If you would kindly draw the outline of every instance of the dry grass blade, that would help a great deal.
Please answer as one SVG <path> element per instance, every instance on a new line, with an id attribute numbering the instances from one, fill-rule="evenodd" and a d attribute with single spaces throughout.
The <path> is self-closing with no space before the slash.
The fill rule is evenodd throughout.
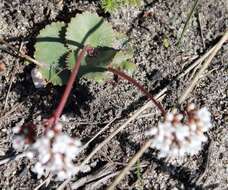
<path id="1" fill-rule="evenodd" d="M 193 14 L 195 9 L 197 6 L 199 0 L 195 0 L 192 8 L 188 16 L 187 20 L 181 33 L 181 35 L 177 43 L 177 46 L 179 46 L 184 35 L 187 29 L 187 27 Z"/>
<path id="2" fill-rule="evenodd" d="M 179 103 L 181 103 L 185 100 L 196 85 L 199 81 L 201 77 L 211 62 L 212 60 L 220 49 L 221 49 L 222 45 L 228 40 L 228 31 L 226 31 L 222 38 L 220 40 L 214 47 L 213 51 L 211 53 L 208 58 L 202 66 L 201 68 L 194 78 L 191 82 L 190 86 L 188 87 L 180 97 L 179 99 Z"/>
<path id="3" fill-rule="evenodd" d="M 41 187 L 45 184 L 46 188 L 48 186 L 52 178 L 52 174 L 49 174 L 47 178 L 37 186 L 34 190 L 38 190 L 42 188 Z"/>
<path id="4" fill-rule="evenodd" d="M 78 188 L 95 181 L 98 181 L 103 178 L 109 175 L 114 173 L 115 167 L 115 165 L 111 164 L 107 164 L 100 169 L 94 173 L 81 178 L 72 184 L 71 187 L 73 189 L 78 189 Z"/>
<path id="5" fill-rule="evenodd" d="M 183 72 L 177 77 L 179 79 L 186 75 L 188 73 L 193 69 L 203 62 L 215 49 L 215 46 L 213 47 L 202 56 L 198 59 L 192 64 Z"/>
<path id="6" fill-rule="evenodd" d="M 4 40 L 5 39 L 0 38 L 0 43 L 4 44 L 5 45 L 11 50 L 12 50 L 14 54 L 22 58 L 27 60 L 27 61 L 31 62 L 40 67 L 41 67 L 44 65 L 42 64 L 36 60 L 20 51 L 18 53 L 17 49 Z"/>
<path id="7" fill-rule="evenodd" d="M 118 116 L 117 116 L 113 119 L 104 127 L 92 138 L 82 147 L 82 151 L 83 150 L 88 147 L 89 144 L 93 141 L 102 133 L 107 129 L 108 129 L 113 122 L 119 117 L 120 114 L 118 114 Z"/>
<path id="8" fill-rule="evenodd" d="M 15 66 L 14 64 L 14 66 L 12 72 L 12 74 L 10 78 L 10 83 L 7 93 L 4 105 L 3 111 L 5 111 L 7 106 L 8 102 L 9 95 L 12 87 L 13 81 L 15 77 L 16 70 L 18 70 L 18 60 Z M 23 41 L 20 46 L 19 52 L 21 52 L 21 51 L 23 47 Z"/>
<path id="9" fill-rule="evenodd" d="M 143 154 L 150 146 L 151 144 L 151 140 L 148 140 L 143 146 L 134 156 L 130 161 L 128 164 L 120 173 L 115 179 L 114 181 L 107 190 L 114 190 L 116 186 L 116 185 L 120 184 L 119 183 L 125 176 L 130 170 L 131 168 Z"/>

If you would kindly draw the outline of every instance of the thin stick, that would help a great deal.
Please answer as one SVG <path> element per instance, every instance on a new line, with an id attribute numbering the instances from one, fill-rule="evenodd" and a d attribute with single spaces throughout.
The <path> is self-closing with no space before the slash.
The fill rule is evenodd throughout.
<path id="1" fill-rule="evenodd" d="M 215 48 L 212 52 L 211 54 L 202 66 L 201 68 L 192 81 L 190 85 L 184 92 L 180 97 L 178 102 L 181 104 L 188 96 L 193 89 L 199 81 L 202 75 L 209 65 L 214 57 L 221 48 L 224 42 L 225 43 L 228 39 L 228 31 L 226 31 L 222 38 L 220 40 L 215 46 Z"/>
<path id="2" fill-rule="evenodd" d="M 206 47 L 204 38 L 202 28 L 202 22 L 201 17 L 201 13 L 198 12 L 198 19 L 199 23 L 200 33 L 203 45 L 204 49 Z"/>
<path id="3" fill-rule="evenodd" d="M 50 182 L 51 178 L 52 178 L 52 174 L 50 172 L 48 176 L 48 177 L 35 188 L 34 190 L 39 190 L 45 183 L 46 185 L 45 184 L 46 188 Z"/>
<path id="4" fill-rule="evenodd" d="M 180 38 L 178 39 L 177 46 L 179 46 L 182 39 L 185 33 L 190 20 L 192 16 L 197 5 L 199 0 L 195 0 L 192 8 L 189 14 L 186 22 L 182 31 Z"/>
<path id="5" fill-rule="evenodd" d="M 18 65 L 15 65 L 13 69 L 12 74 L 10 78 L 10 82 L 7 92 L 4 105 L 3 111 L 5 111 L 8 103 L 8 100 L 12 86 L 14 78 L 15 70 L 16 72 L 16 66 Z"/>
<path id="6" fill-rule="evenodd" d="M 108 129 L 111 124 L 118 118 L 118 116 L 113 119 L 104 127 L 94 136 L 93 135 L 93 139 L 92 137 L 84 146 L 83 144 L 82 150 L 86 149 L 91 142 L 93 141 L 102 133 L 107 129 Z"/>
<path id="7" fill-rule="evenodd" d="M 42 67 L 45 65 L 41 63 L 29 56 L 20 51 L 18 53 L 17 49 L 4 40 L 5 39 L 0 38 L 0 43 L 4 44 L 14 52 L 14 54 L 15 54 L 24 59 L 28 60 L 28 61 L 33 63 L 40 67 Z"/>
<path id="8" fill-rule="evenodd" d="M 198 59 L 192 64 L 190 65 L 192 66 L 190 66 L 176 78 L 179 79 L 186 75 L 188 73 L 198 65 L 202 63 L 215 49 L 215 46 L 213 47 L 202 56 Z"/>
<path id="9" fill-rule="evenodd" d="M 127 165 L 120 173 L 115 179 L 113 183 L 111 184 L 107 190 L 114 190 L 116 186 L 116 185 L 120 184 L 119 183 L 131 169 L 131 168 L 144 153 L 150 146 L 151 144 L 151 140 L 148 140 L 140 149 L 134 156 Z"/>
<path id="10" fill-rule="evenodd" d="M 131 77 L 127 75 L 123 72 L 110 67 L 109 66 L 108 71 L 109 71 L 119 76 L 128 81 L 138 88 L 149 98 L 147 99 L 150 99 L 161 112 L 164 117 L 166 115 L 166 111 L 165 110 L 161 104 L 161 103 L 156 100 L 143 86 L 134 79 Z"/>

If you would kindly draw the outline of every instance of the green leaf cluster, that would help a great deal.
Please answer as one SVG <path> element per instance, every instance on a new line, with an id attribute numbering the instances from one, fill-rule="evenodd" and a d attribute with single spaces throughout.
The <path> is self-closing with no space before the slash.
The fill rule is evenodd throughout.
<path id="1" fill-rule="evenodd" d="M 121 7 L 122 6 L 128 5 L 133 6 L 139 6 L 141 1 L 142 0 L 101 0 L 102 9 L 103 7 L 105 11 L 108 12 L 112 12 Z"/>
<path id="2" fill-rule="evenodd" d="M 70 23 L 67 24 L 63 22 L 54 22 L 42 29 L 36 39 L 34 58 L 44 65 L 39 69 L 45 79 L 55 85 L 61 85 L 65 84 L 72 69 L 76 61 L 79 52 L 86 44 L 94 48 L 93 55 L 86 55 L 82 61 L 78 76 L 80 77 L 84 77 L 90 80 L 94 80 L 98 82 L 102 82 L 111 78 L 110 74 L 107 70 L 108 65 L 121 70 L 132 74 L 136 67 L 131 61 L 133 54 L 132 49 L 126 44 L 127 38 L 125 35 L 115 32 L 110 24 L 96 14 L 88 12 L 84 12 L 71 19 Z M 120 48 L 116 48 L 117 43 Z"/>

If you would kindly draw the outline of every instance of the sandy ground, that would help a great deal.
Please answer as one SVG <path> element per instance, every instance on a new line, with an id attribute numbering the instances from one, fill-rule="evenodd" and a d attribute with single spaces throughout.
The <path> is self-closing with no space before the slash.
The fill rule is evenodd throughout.
<path id="1" fill-rule="evenodd" d="M 228 21 L 226 0 L 215 1 L 211 0 L 200 0 L 179 48 L 175 44 L 182 30 L 193 3 L 189 0 L 177 0 L 164 1 L 160 0 L 146 1 L 140 8 L 123 8 L 112 14 L 104 14 L 97 1 L 75 1 L 63 0 L 61 4 L 56 1 L 36 0 L 0 0 L 0 34 L 16 47 L 19 47 L 22 43 L 28 54 L 32 56 L 34 51 L 33 46 L 39 30 L 52 21 L 59 20 L 68 22 L 71 17 L 86 10 L 96 12 L 110 21 L 117 30 L 127 33 L 130 38 L 135 53 L 134 60 L 138 67 L 134 77 L 148 88 L 154 95 L 168 85 L 168 93 L 162 102 L 165 108 L 169 109 L 176 106 L 178 98 L 190 82 L 191 74 L 179 80 L 175 79 L 177 75 L 181 73 L 185 67 L 192 63 L 217 42 L 227 27 Z M 213 115 L 213 127 L 208 134 L 209 141 L 198 155 L 175 160 L 159 159 L 155 150 L 150 150 L 141 158 L 142 181 L 138 180 L 136 170 L 132 170 L 130 174 L 119 184 L 118 189 L 213 189 L 224 190 L 228 188 L 228 139 L 227 135 L 228 117 L 228 46 L 224 45 L 212 62 L 205 77 L 194 90 L 186 102 L 194 102 L 200 107 L 206 105 Z M 147 101 L 137 89 L 123 80 L 115 84 L 108 83 L 100 85 L 80 79 L 80 84 L 76 85 L 69 101 L 64 111 L 65 120 L 64 129 L 68 134 L 80 137 L 85 143 L 112 119 L 118 117 L 110 129 L 96 140 L 78 160 L 82 160 L 92 151 L 97 144 L 107 137 L 110 132 L 126 121 L 128 114 L 143 106 Z M 38 122 L 52 113 L 60 98 L 64 88 L 49 86 L 44 89 L 35 89 L 31 81 L 30 72 L 34 65 L 24 65 L 23 61 L 0 50 L 0 61 L 6 65 L 6 70 L 0 74 L 0 160 L 16 154 L 11 144 L 12 134 L 12 127 L 32 120 Z M 145 114 L 151 113 L 149 117 L 141 117 L 131 124 L 92 158 L 93 167 L 91 171 L 78 177 L 93 175 L 107 167 L 113 172 L 121 169 L 136 152 L 145 140 L 144 132 L 151 126 L 156 124 L 159 118 L 159 113 L 154 109 L 149 109 Z M 0 189 L 19 189 L 28 190 L 33 189 L 44 180 L 38 178 L 31 170 L 32 163 L 23 157 L 0 165 Z M 91 186 L 94 182 L 84 185 L 81 189 L 105 189 L 106 185 L 111 183 L 111 178 L 103 184 L 101 183 L 95 187 Z M 41 189 L 56 189 L 62 182 L 53 182 Z M 164 37 L 169 40 L 169 48 L 164 47 L 163 42 Z"/>

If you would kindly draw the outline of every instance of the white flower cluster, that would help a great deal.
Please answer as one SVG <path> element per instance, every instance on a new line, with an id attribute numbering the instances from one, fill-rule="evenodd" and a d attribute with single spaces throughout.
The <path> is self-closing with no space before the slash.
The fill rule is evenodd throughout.
<path id="1" fill-rule="evenodd" d="M 152 137 L 152 142 L 151 147 L 158 149 L 160 152 L 159 157 L 177 157 L 182 156 L 186 154 L 193 155 L 199 152 L 200 148 L 201 150 L 202 143 L 207 141 L 207 137 L 203 134 L 211 127 L 211 118 L 210 120 L 211 115 L 207 108 L 203 108 L 197 111 L 192 103 L 186 110 L 186 118 L 184 118 L 184 114 L 180 114 L 175 111 L 167 114 L 164 122 L 160 122 L 158 125 L 158 128 L 153 128 L 148 131 L 147 134 Z"/>
<path id="2" fill-rule="evenodd" d="M 56 180 L 61 181 L 65 179 L 70 178 L 71 176 L 76 174 L 79 170 L 73 163 L 73 159 L 78 155 L 81 150 L 81 144 L 80 140 L 71 138 L 71 137 L 61 132 L 61 125 L 57 124 L 54 128 L 46 130 L 44 135 L 39 138 L 33 143 L 30 144 L 29 149 L 26 155 L 28 157 L 31 159 L 37 159 L 37 163 L 35 165 L 32 169 L 33 172 L 37 173 L 39 178 L 46 175 L 50 172 L 54 176 Z M 25 138 L 22 136 L 18 145 L 22 146 L 22 142 Z M 17 135 L 15 140 L 16 140 L 21 137 Z M 13 146 L 16 148 L 19 146 Z"/>
<path id="3" fill-rule="evenodd" d="M 76 174 L 78 170 L 74 165 L 72 161 L 79 153 L 81 149 L 81 143 L 80 141 L 76 139 L 76 140 L 63 133 L 59 133 L 55 134 L 56 133 L 52 130 L 48 130 L 44 136 L 43 136 L 34 143 L 33 148 L 33 150 L 37 153 L 34 155 L 37 155 L 38 161 L 33 169 L 33 171 L 37 173 L 39 177 L 46 174 L 46 172 L 50 171 L 53 175 L 56 175 L 56 179 L 61 181 L 72 176 L 72 175 Z"/>

